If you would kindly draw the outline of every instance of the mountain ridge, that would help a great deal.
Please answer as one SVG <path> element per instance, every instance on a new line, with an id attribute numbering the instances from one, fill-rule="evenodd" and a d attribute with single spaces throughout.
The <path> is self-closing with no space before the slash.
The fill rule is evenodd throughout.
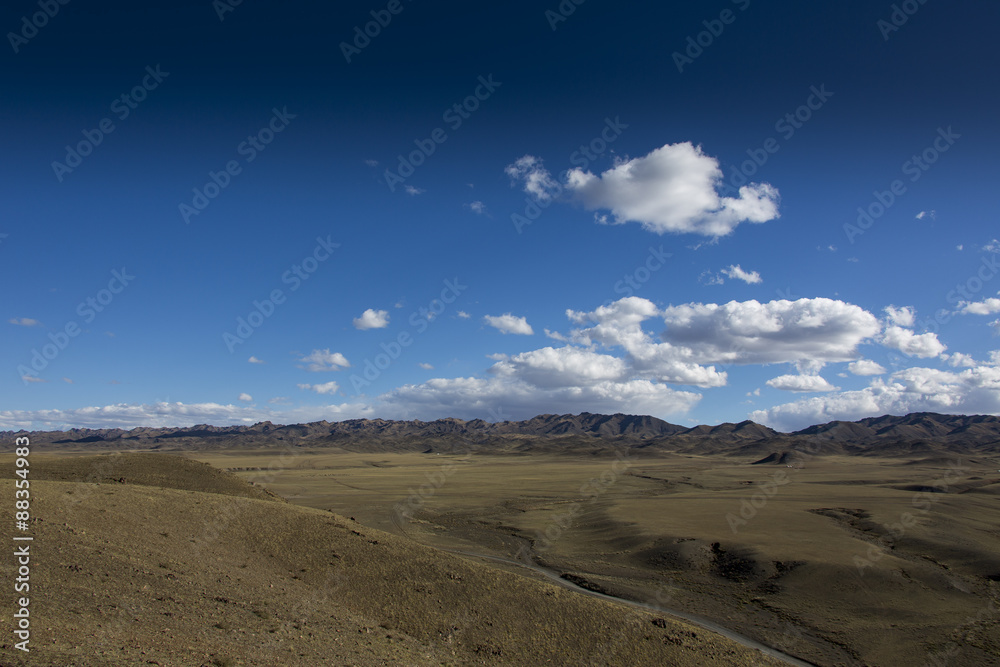
<path id="1" fill-rule="evenodd" d="M 298 446 L 340 446 L 350 449 L 364 448 L 436 451 L 425 442 L 467 440 L 476 444 L 505 443 L 521 451 L 542 440 L 579 444 L 582 449 L 610 443 L 688 451 L 737 451 L 747 454 L 772 452 L 771 447 L 781 445 L 786 449 L 797 441 L 818 441 L 833 452 L 854 453 L 856 448 L 874 445 L 911 447 L 919 443 L 953 445 L 1000 445 L 1000 417 L 985 415 L 948 415 L 928 412 L 871 417 L 852 422 L 836 420 L 785 434 L 751 421 L 684 427 L 647 415 L 612 414 L 608 415 L 584 412 L 579 414 L 542 414 L 526 420 L 495 422 L 446 418 L 430 421 L 413 420 L 359 419 L 330 422 L 325 420 L 301 424 L 275 424 L 267 420 L 252 425 L 220 426 L 201 424 L 189 427 L 149 427 L 98 429 L 75 428 L 64 431 L 0 431 L 2 440 L 28 434 L 38 444 L 113 446 L 128 448 L 170 449 L 174 445 L 242 446 L 293 443 Z"/>

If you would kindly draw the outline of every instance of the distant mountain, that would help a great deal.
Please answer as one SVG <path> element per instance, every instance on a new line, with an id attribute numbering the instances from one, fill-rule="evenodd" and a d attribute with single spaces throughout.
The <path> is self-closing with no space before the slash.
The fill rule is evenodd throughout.
<path id="1" fill-rule="evenodd" d="M 609 415 L 582 413 L 578 415 L 540 415 L 524 421 L 490 422 L 449 418 L 427 422 L 369 419 L 277 425 L 267 421 L 248 426 L 198 426 L 180 428 L 82 429 L 30 433 L 35 444 L 50 443 L 51 448 L 83 451 L 119 449 L 154 450 L 182 450 L 284 446 L 309 447 L 333 447 L 354 451 L 454 452 L 459 448 L 514 454 L 540 452 L 584 454 L 606 452 L 609 446 L 632 448 L 642 453 L 719 454 L 750 456 L 779 464 L 792 451 L 847 455 L 944 455 L 950 452 L 975 450 L 982 453 L 1000 451 L 1000 417 L 916 413 L 904 416 L 888 415 L 851 422 L 835 421 L 809 427 L 793 433 L 781 433 L 751 421 L 684 427 L 649 416 L 619 414 Z M 26 432 L 0 432 L 0 439 L 6 440 Z"/>

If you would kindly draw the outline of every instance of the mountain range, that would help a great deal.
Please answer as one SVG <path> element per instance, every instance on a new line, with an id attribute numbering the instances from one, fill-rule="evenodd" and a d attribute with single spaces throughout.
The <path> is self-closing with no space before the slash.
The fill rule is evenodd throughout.
<path id="1" fill-rule="evenodd" d="M 535 452 L 594 453 L 607 450 L 609 445 L 649 453 L 669 451 L 691 454 L 733 453 L 743 455 L 787 453 L 811 444 L 811 451 L 842 454 L 907 454 L 979 451 L 983 453 L 1000 451 L 1000 417 L 985 415 L 966 416 L 926 413 L 868 418 L 852 422 L 833 421 L 785 434 L 751 421 L 684 427 L 651 416 L 586 414 L 542 415 L 523 421 L 490 422 L 449 418 L 426 422 L 371 419 L 279 425 L 267 421 L 248 426 L 139 427 L 132 429 L 71 429 L 66 431 L 0 432 L 0 440 L 29 434 L 34 444 L 48 443 L 55 449 L 102 450 L 108 449 L 177 450 L 281 446 L 312 447 L 335 447 L 355 451 L 408 451 L 447 452 L 462 447 L 514 454 Z"/>

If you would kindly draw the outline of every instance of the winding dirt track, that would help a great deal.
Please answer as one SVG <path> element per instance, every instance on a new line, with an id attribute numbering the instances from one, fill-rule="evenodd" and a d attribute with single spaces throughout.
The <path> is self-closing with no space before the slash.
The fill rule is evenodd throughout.
<path id="1" fill-rule="evenodd" d="M 814 664 L 783 652 L 704 618 L 681 611 L 647 603 L 638 602 L 587 589 L 565 579 L 556 571 L 538 564 L 530 556 L 530 548 L 526 543 L 520 551 L 523 560 L 519 560 L 424 544 L 407 533 L 405 519 L 397 512 L 391 512 L 391 521 L 403 536 L 422 545 L 452 554 L 483 559 L 518 566 L 537 572 L 553 582 L 569 590 L 645 611 L 650 611 L 678 618 L 708 631 L 720 635 L 749 648 L 755 649 L 768 656 L 797 667 L 819 667 Z"/>

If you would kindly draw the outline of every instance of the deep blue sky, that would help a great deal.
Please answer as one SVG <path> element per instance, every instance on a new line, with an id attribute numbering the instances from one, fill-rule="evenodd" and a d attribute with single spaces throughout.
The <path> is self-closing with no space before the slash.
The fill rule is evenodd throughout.
<path id="1" fill-rule="evenodd" d="M 915 12 L 903 23 L 890 2 L 583 3 L 558 23 L 559 3 L 285 3 L 248 0 L 219 15 L 224 2 L 70 2 L 44 18 L 39 3 L 18 0 L 0 10 L 6 45 L 0 49 L 0 185 L 5 203 L 0 236 L 3 295 L 0 428 L 34 428 L 287 422 L 360 417 L 514 419 L 546 412 L 623 412 L 651 414 L 684 424 L 754 419 L 786 430 L 833 419 L 922 410 L 1000 413 L 999 300 L 996 187 L 997 6 L 969 1 L 902 3 Z M 276 289 L 283 302 L 241 343 L 225 337 Z M 390 189 L 385 175 L 418 146 L 435 146 L 412 175 Z M 348 63 L 343 50 L 374 13 L 392 18 Z M 894 201 L 865 230 L 848 227 L 898 180 Z M 293 271 L 321 245 L 340 244 L 303 282 Z M 227 184 L 196 216 L 190 211 L 212 174 Z M 742 194 L 732 188 L 750 155 L 765 156 Z M 261 151 L 244 142 L 270 125 L 281 129 Z M 435 302 L 455 279 L 462 287 L 452 303 Z M 517 222 L 532 202 L 542 214 L 529 226 Z M 576 150 L 594 141 L 603 152 L 586 159 Z M 908 161 L 926 151 L 935 161 L 924 169 Z M 81 144 L 86 155 L 77 165 L 66 151 Z M 420 311 L 432 305 L 443 311 L 431 321 Z M 469 111 L 447 111 L 468 98 Z"/>

